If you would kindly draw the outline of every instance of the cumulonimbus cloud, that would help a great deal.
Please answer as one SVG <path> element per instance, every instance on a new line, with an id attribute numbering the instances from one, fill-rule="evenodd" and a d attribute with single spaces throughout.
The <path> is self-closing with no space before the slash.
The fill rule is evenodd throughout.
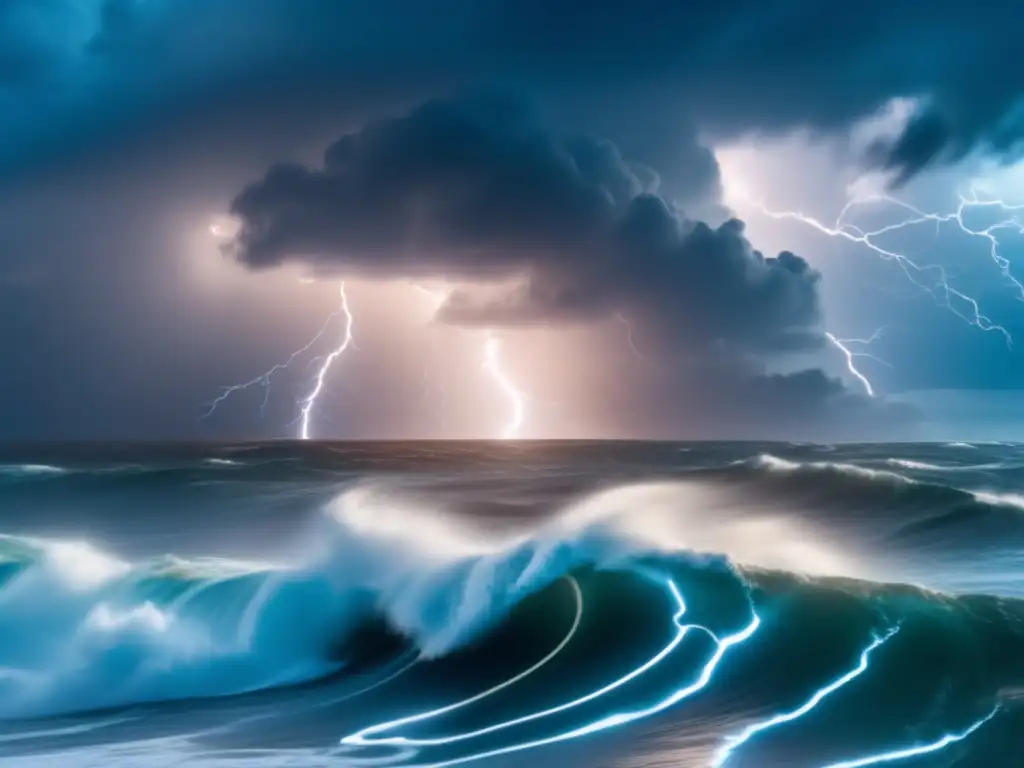
<path id="1" fill-rule="evenodd" d="M 819 370 L 771 373 L 764 361 L 821 345 L 820 275 L 800 256 L 787 252 L 765 258 L 745 238 L 743 222 L 733 218 L 716 227 L 692 219 L 655 191 L 657 175 L 631 165 L 610 141 L 551 133 L 515 102 L 488 97 L 453 101 L 432 100 L 400 116 L 370 123 L 329 145 L 321 167 L 274 166 L 238 194 L 231 207 L 241 227 L 228 249 L 241 263 L 257 270 L 298 263 L 326 275 L 435 280 L 489 287 L 456 289 L 439 310 L 438 319 L 455 325 L 491 327 L 591 323 L 616 316 L 627 320 L 632 338 L 659 363 L 618 372 L 615 378 L 631 385 L 615 388 L 600 399 L 617 403 L 610 420 L 628 415 L 645 434 L 662 427 L 644 424 L 645 414 L 661 413 L 665 423 L 693 435 L 735 424 L 736 435 L 779 434 L 803 422 L 801 435 L 828 436 L 841 424 L 844 434 L 873 434 L 897 424 L 904 430 L 913 419 L 909 411 L 854 394 Z"/>
<path id="2" fill-rule="evenodd" d="M 689 219 L 669 201 L 645 189 L 638 175 L 609 142 L 584 137 L 559 137 L 540 128 L 528 113 L 503 101 L 497 110 L 492 99 L 427 102 L 404 116 L 371 123 L 328 147 L 322 167 L 276 166 L 240 193 L 231 206 L 242 227 L 230 249 L 243 264 L 256 269 L 297 262 L 325 271 L 395 278 L 446 278 L 454 282 L 520 280 L 519 287 L 484 300 L 469 292 L 455 292 L 441 310 L 441 319 L 463 325 L 515 325 L 585 320 L 622 313 L 641 320 L 651 332 L 684 340 L 687 344 L 723 342 L 758 351 L 814 346 L 819 340 L 818 274 L 800 257 L 786 251 L 768 259 L 745 239 L 743 222 L 733 219 L 715 228 Z"/>

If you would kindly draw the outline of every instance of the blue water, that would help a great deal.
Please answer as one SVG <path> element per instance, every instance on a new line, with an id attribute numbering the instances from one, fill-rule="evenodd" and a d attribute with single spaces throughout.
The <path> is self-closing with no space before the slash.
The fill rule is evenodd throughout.
<path id="1" fill-rule="evenodd" d="M 278 444 L 35 446 L 0 448 L 0 766 L 412 766 L 441 765 L 839 767 L 876 765 L 1024 767 L 1024 447 L 1005 444 L 854 445 L 611 443 Z"/>

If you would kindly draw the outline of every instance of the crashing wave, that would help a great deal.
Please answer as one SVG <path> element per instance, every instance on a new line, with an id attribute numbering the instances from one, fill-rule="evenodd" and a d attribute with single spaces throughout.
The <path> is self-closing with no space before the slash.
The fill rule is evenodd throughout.
<path id="1" fill-rule="evenodd" d="M 852 563 L 784 517 L 748 519 L 723 507 L 712 521 L 705 514 L 716 495 L 675 482 L 621 488 L 585 498 L 541 526 L 500 537 L 435 511 L 418 507 L 377 485 L 351 488 L 330 503 L 301 562 L 278 564 L 167 557 L 132 564 L 86 543 L 12 537 L 0 539 L 0 661 L 18 674 L 0 676 L 0 715 L 9 717 L 177 698 L 231 694 L 314 679 L 344 666 L 337 649 L 372 616 L 379 616 L 414 645 L 422 659 L 440 657 L 461 648 L 503 620 L 514 606 L 580 568 L 617 569 L 646 556 L 671 556 L 674 563 L 730 571 L 729 562 L 757 568 L 786 568 L 824 575 L 856 573 Z"/>
<path id="2" fill-rule="evenodd" d="M 380 484 L 351 487 L 327 505 L 300 559 L 283 564 L 168 556 L 131 563 L 87 543 L 0 536 L 0 717 L 20 717 L 183 698 L 221 696 L 310 681 L 345 668 L 347 642 L 371 622 L 381 619 L 425 660 L 442 658 L 467 647 L 505 621 L 511 611 L 564 576 L 588 570 L 631 571 L 652 558 L 692 573 L 717 574 L 748 584 L 778 572 L 863 579 L 876 577 L 849 545 L 834 547 L 785 511 L 749 513 L 733 494 L 713 484 L 664 482 L 619 487 L 581 499 L 543 523 L 500 535 L 407 498 Z M 823 465 L 854 483 L 893 487 L 886 473 L 849 473 L 843 466 Z M 952 490 L 920 484 L 897 485 L 927 494 Z M 787 463 L 779 477 L 796 477 L 807 468 Z M 778 467 L 772 456 L 757 463 Z"/>

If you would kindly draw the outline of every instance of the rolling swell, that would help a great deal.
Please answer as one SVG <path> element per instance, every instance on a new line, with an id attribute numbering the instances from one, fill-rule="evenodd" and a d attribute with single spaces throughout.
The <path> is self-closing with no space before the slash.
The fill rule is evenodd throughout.
<path id="1" fill-rule="evenodd" d="M 263 661 L 262 675 L 229 681 L 227 655 L 209 655 L 203 662 L 205 676 L 218 669 L 217 691 L 186 683 L 188 667 L 176 668 L 177 688 L 150 683 L 148 700 L 231 694 L 280 685 L 274 716 L 291 723 L 332 698 L 331 686 L 363 668 L 390 664 L 411 650 L 419 659 L 380 686 L 348 701 L 349 708 L 329 720 L 348 724 L 350 732 L 332 734 L 344 740 L 387 722 L 436 711 L 470 699 L 472 703 L 404 726 L 386 736 L 415 744 L 412 762 L 454 765 L 483 753 L 518 751 L 538 742 L 574 738 L 596 724 L 612 731 L 616 718 L 653 708 L 701 679 L 723 638 L 738 635 L 756 614 L 762 622 L 745 640 L 726 650 L 703 686 L 650 716 L 668 717 L 678 707 L 703 736 L 695 746 L 706 761 L 742 726 L 798 706 L 817 690 L 851 668 L 872 638 L 898 629 L 874 654 L 869 670 L 823 702 L 820 712 L 757 739 L 730 758 L 729 765 L 788 765 L 796 737 L 807 755 L 809 732 L 822 761 L 863 750 L 864 743 L 891 744 L 906 739 L 907 728 L 940 734 L 981 717 L 1005 688 L 1024 684 L 1024 608 L 1018 601 L 982 596 L 949 597 L 915 589 L 840 579 L 807 579 L 779 572 L 740 572 L 716 562 L 702 562 L 680 555 L 646 554 L 601 567 L 579 566 L 520 598 L 485 627 L 432 656 L 415 650 L 424 643 L 397 631 L 373 603 L 347 623 L 321 623 L 320 641 L 297 648 L 295 635 L 308 635 L 308 623 L 285 636 L 264 632 L 244 652 Z M 205 616 L 212 631 L 214 616 L 238 630 L 258 593 L 276 572 L 201 570 L 198 564 L 167 563 L 135 571 L 118 589 L 134 588 L 157 611 L 168 612 L 177 603 L 182 621 Z M 272 676 L 267 669 L 300 655 L 315 659 L 320 671 L 304 676 Z M 361 758 L 395 752 L 396 745 L 350 743 L 341 745 L 336 755 Z M 197 740 L 204 748 L 223 749 L 239 737 L 238 727 Z M 685 623 L 695 628 L 673 646 L 679 631 L 671 582 L 685 602 Z M 123 650 L 139 639 L 119 631 L 112 638 Z M 294 626 L 307 611 L 275 617 Z M 272 600 L 262 604 L 264 621 L 275 615 Z M 325 735 L 315 729 L 305 736 L 314 744 Z M 288 690 L 306 679 L 318 688 Z M 315 605 L 325 608 L 326 591 Z M 87 700 L 94 707 L 97 690 Z"/>
<path id="2" fill-rule="evenodd" d="M 311 756 L 306 764 L 384 759 L 400 764 L 451 764 L 577 740 L 604 752 L 615 744 L 601 737 L 649 721 L 682 765 L 712 765 L 723 753 L 728 766 L 828 766 L 907 745 L 925 745 L 978 724 L 978 735 L 951 741 L 938 765 L 1005 765 L 1021 723 L 1015 701 L 1024 681 L 1021 602 L 989 595 L 952 595 L 871 581 L 872 574 L 826 536 L 816 540 L 789 511 L 806 507 L 846 517 L 858 511 L 907 554 L 928 538 L 977 536 L 991 518 L 1011 531 L 1017 516 L 1011 504 L 991 503 L 978 493 L 848 462 L 789 461 L 782 467 L 752 458 L 741 464 L 706 462 L 678 481 L 615 488 L 558 509 L 544 521 L 497 534 L 370 486 L 354 486 L 331 502 L 300 557 L 274 562 L 168 556 L 127 559 L 79 542 L 10 536 L 0 540 L 0 707 L 4 718 L 44 717 L 39 723 L 0 725 L 0 755 L 31 754 L 42 738 L 18 737 L 18 732 L 76 729 L 80 723 L 114 724 L 45 738 L 74 746 L 178 737 L 191 754 L 233 753 L 241 766 L 246 748 Z M 205 478 L 242 471 L 237 464 L 187 469 Z M 772 514 L 758 517 L 735 499 L 764 501 Z M 203 711 L 208 731 L 196 734 L 194 721 L 170 722 Z"/>
<path id="3" fill-rule="evenodd" d="M 816 690 L 850 669 L 874 633 L 900 629 L 875 655 L 867 672 L 828 698 L 814 715 L 751 742 L 729 759 L 729 765 L 789 766 L 796 743 L 806 756 L 809 738 L 822 766 L 826 760 L 864 751 L 864 744 L 891 745 L 906 741 L 909 734 L 943 733 L 981 717 L 1010 682 L 1024 683 L 1020 628 L 1024 613 L 1016 602 L 983 597 L 950 598 L 913 590 L 838 580 L 810 581 L 778 573 L 762 573 L 749 582 L 730 572 L 657 557 L 640 560 L 621 570 L 578 569 L 571 574 L 582 600 L 578 611 L 566 577 L 517 603 L 505 618 L 452 652 L 397 668 L 400 674 L 346 702 L 347 708 L 326 710 L 330 717 L 314 721 L 310 713 L 331 700 L 334 676 L 309 689 L 280 690 L 273 702 L 274 719 L 291 734 L 304 721 L 309 745 L 322 742 L 330 728 L 343 739 L 387 720 L 405 718 L 471 699 L 533 669 L 513 685 L 452 712 L 420 721 L 397 732 L 403 739 L 440 742 L 417 748 L 410 763 L 460 761 L 482 752 L 511 749 L 577 732 L 583 727 L 653 705 L 697 679 L 716 649 L 711 636 L 693 631 L 662 660 L 627 683 L 583 703 L 528 722 L 457 742 L 453 738 L 556 709 L 609 686 L 654 658 L 674 636 L 673 602 L 660 579 L 672 579 L 686 599 L 686 622 L 705 626 L 721 638 L 748 623 L 752 606 L 765 622 L 744 642 L 727 651 L 705 687 L 677 704 L 686 728 L 702 735 L 690 748 L 700 754 L 704 765 L 744 725 L 797 706 Z M 387 625 L 369 617 L 336 650 L 347 658 L 357 640 L 367 649 L 380 648 L 386 638 L 397 660 L 408 646 Z M 200 748 L 223 751 L 248 738 L 245 723 L 196 740 Z M 337 757 L 394 756 L 396 747 L 340 746 Z M 989 733 L 1013 739 L 997 721 Z M 388 661 L 370 656 L 361 661 L 372 668 Z M 260 734 L 274 731 L 273 725 L 260 721 Z M 350 733 L 337 733 L 338 723 L 345 723 Z M 982 755 L 997 746 L 989 738 Z M 15 754 L 17 743 L 0 750 Z"/>
<path id="4" fill-rule="evenodd" d="M 745 484 L 760 494 L 773 495 L 795 508 L 803 507 L 843 513 L 860 512 L 875 518 L 895 521 L 888 534 L 894 538 L 912 538 L 918 536 L 948 537 L 954 528 L 959 536 L 966 535 L 982 544 L 1010 539 L 1015 544 L 1024 545 L 1024 498 L 1017 494 L 973 491 L 933 481 L 915 479 L 893 471 L 837 462 L 791 462 L 769 455 L 761 455 L 722 470 L 715 469 L 705 472 L 708 477 L 727 480 L 741 487 Z"/>
<path id="5" fill-rule="evenodd" d="M 521 601 L 581 567 L 613 567 L 630 559 L 639 545 L 587 519 L 503 541 L 459 541 L 446 522 L 409 517 L 389 501 L 355 490 L 339 497 L 302 562 L 286 564 L 254 563 L 229 560 L 164 557 L 129 563 L 85 543 L 13 536 L 0 539 L 0 657 L 2 661 L 0 714 L 7 717 L 39 716 L 163 700 L 229 695 L 304 682 L 337 672 L 347 662 L 341 650 L 371 621 L 385 622 L 390 631 L 406 638 L 423 659 L 449 655 L 498 623 Z"/>

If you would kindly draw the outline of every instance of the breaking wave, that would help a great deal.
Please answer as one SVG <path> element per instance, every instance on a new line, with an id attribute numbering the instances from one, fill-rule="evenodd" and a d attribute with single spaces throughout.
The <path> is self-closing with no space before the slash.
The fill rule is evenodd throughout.
<path id="1" fill-rule="evenodd" d="M 176 698 L 225 695 L 317 679 L 345 667 L 344 645 L 365 623 L 381 618 L 425 659 L 449 655 L 500 623 L 514 606 L 570 573 L 584 569 L 629 570 L 638 559 L 670 556 L 674 565 L 729 573 L 742 582 L 739 564 L 771 568 L 802 562 L 809 573 L 849 572 L 851 564 L 822 544 L 810 543 L 783 520 L 764 523 L 723 516 L 717 524 L 699 526 L 676 513 L 699 502 L 692 491 L 672 483 L 614 489 L 572 506 L 541 527 L 500 537 L 410 504 L 379 487 L 358 487 L 341 494 L 329 505 L 300 562 L 271 564 L 219 559 L 186 559 L 169 556 L 132 564 L 87 543 L 7 536 L 0 539 L 0 716 L 26 716 Z"/>
<path id="2" fill-rule="evenodd" d="M 119 546 L 41 536 L 0 535 L 0 720 L 0 755 L 30 760 L 41 743 L 56 739 L 138 743 L 145 722 L 167 746 L 169 713 L 201 707 L 233 725 L 198 737 L 191 722 L 180 727 L 192 752 L 223 750 L 238 731 L 241 745 L 261 744 L 268 717 L 289 717 L 281 762 L 265 753 L 253 765 L 290 764 L 301 733 L 319 745 L 303 766 L 331 762 L 452 765 L 568 740 L 685 708 L 688 758 L 679 764 L 743 766 L 823 765 L 902 745 L 948 743 L 965 765 L 995 765 L 1015 739 L 1014 704 L 1024 686 L 1024 603 L 1018 600 L 1019 563 L 1011 553 L 1024 551 L 1024 502 L 1011 484 L 963 489 L 940 481 L 1013 478 L 1014 455 L 994 453 L 970 468 L 934 451 L 858 452 L 805 446 L 758 454 L 672 449 L 663 480 L 615 484 L 574 498 L 571 472 L 518 476 L 520 506 L 498 525 L 484 513 L 456 514 L 439 501 L 490 494 L 495 475 L 477 479 L 438 471 L 425 486 L 402 456 L 372 454 L 345 460 L 399 469 L 370 482 L 336 458 L 345 446 L 328 446 L 322 456 L 301 459 L 277 445 L 220 455 L 207 453 L 160 462 L 121 461 L 91 467 L 62 459 L 52 470 L 6 472 L 8 499 L 45 508 L 80 499 L 126 499 L 144 505 L 150 498 L 223 500 L 247 509 L 291 498 L 318 510 L 289 556 L 262 562 L 233 557 L 126 557 Z M 756 735 L 776 726 L 800 732 L 812 722 L 815 739 L 802 739 L 795 759 L 791 742 Z M 981 584 L 986 567 L 1011 584 L 1004 590 L 950 587 L 951 583 Z M 944 556 L 958 548 L 994 554 L 972 560 Z M 357 703 L 339 714 L 326 707 L 352 698 Z M 236 534 L 235 516 L 218 531 Z M 226 512 L 212 503 L 201 514 Z"/>
<path id="3" fill-rule="evenodd" d="M 0 541 L 0 716 L 24 717 L 193 697 L 216 697 L 302 683 L 341 672 L 350 661 L 351 642 L 368 626 L 384 626 L 423 661 L 446 658 L 470 647 L 506 623 L 511 612 L 568 575 L 664 573 L 686 582 L 695 605 L 714 596 L 705 609 L 713 620 L 736 625 L 764 590 L 828 591 L 843 595 L 851 633 L 862 636 L 868 626 L 894 622 L 906 608 L 880 608 L 884 588 L 866 581 L 829 581 L 836 577 L 869 578 L 857 561 L 785 517 L 749 517 L 729 508 L 714 491 L 681 483 L 655 483 L 613 489 L 569 506 L 541 526 L 499 536 L 461 520 L 426 510 L 379 485 L 352 487 L 329 504 L 301 560 L 285 564 L 165 557 L 132 564 L 86 543 L 7 536 Z M 921 611 L 949 610 L 956 602 L 903 590 L 921 602 Z M 855 473 L 856 481 L 890 479 L 885 475 Z M 848 473 L 840 464 L 809 470 Z M 778 472 L 778 463 L 760 458 L 759 464 Z"/>

